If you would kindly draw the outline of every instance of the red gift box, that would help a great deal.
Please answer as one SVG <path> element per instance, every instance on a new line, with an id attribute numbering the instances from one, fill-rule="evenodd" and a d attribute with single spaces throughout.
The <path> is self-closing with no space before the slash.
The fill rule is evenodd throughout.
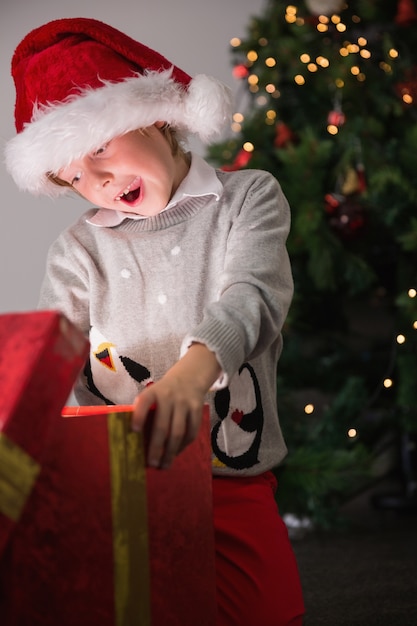
<path id="1" fill-rule="evenodd" d="M 70 392 L 76 377 L 88 355 L 88 340 L 63 316 L 54 310 L 24 313 L 11 313 L 0 315 L 0 391 L 1 395 L 0 410 L 0 556 L 10 533 L 21 514 L 22 509 L 40 470 L 40 462 L 51 421 L 58 415 Z"/>
<path id="2" fill-rule="evenodd" d="M 62 418 L 56 407 L 58 402 L 52 393 L 52 411 L 45 402 L 35 415 L 20 397 L 14 405 L 25 406 L 26 417 L 13 418 L 16 410 L 4 422 L 8 427 L 7 439 L 14 448 L 32 458 L 38 469 L 20 513 L 7 537 L 0 559 L 0 623 L 9 626 L 149 626 L 213 626 L 215 622 L 215 579 L 208 408 L 205 407 L 203 423 L 198 438 L 177 457 L 169 471 L 145 468 L 143 436 L 130 430 L 130 413 L 116 412 L 86 417 Z M 27 436 L 28 422 L 37 453 L 35 458 L 31 447 L 22 448 L 21 441 L 31 439 Z M 49 386 L 54 387 L 54 376 L 49 371 Z M 48 362 L 50 349 L 42 362 Z"/>

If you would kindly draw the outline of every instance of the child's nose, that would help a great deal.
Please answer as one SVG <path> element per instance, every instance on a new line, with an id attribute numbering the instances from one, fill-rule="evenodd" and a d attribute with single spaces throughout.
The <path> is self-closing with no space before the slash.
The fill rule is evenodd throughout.
<path id="1" fill-rule="evenodd" d="M 98 189 L 105 187 L 111 183 L 113 179 L 113 176 L 111 172 L 97 169 L 93 173 L 95 187 Z"/>

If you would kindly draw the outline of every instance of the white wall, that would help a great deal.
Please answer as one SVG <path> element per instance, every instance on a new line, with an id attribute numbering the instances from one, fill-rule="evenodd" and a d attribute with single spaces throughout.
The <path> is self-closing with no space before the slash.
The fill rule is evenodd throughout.
<path id="1" fill-rule="evenodd" d="M 15 134 L 13 113 L 15 92 L 10 72 L 10 61 L 15 47 L 29 31 L 51 20 L 66 17 L 92 17 L 108 23 L 159 52 L 190 74 L 204 73 L 212 75 L 226 83 L 236 92 L 237 85 L 231 74 L 232 64 L 228 41 L 234 36 L 244 36 L 251 16 L 260 14 L 264 10 L 266 0 L 117 0 L 109 3 L 96 0 L 2 0 L 0 10 L 0 80 L 1 88 L 0 123 L 0 145 L 2 157 L 0 161 L 0 186 L 2 198 L 0 212 L 0 313 L 31 310 L 36 307 L 48 247 L 62 229 L 69 224 L 88 207 L 83 201 L 75 198 L 52 200 L 35 198 L 28 194 L 19 192 L 4 167 L 3 158 L 4 143 Z M 199 145 L 195 144 L 194 148 L 202 152 Z"/>

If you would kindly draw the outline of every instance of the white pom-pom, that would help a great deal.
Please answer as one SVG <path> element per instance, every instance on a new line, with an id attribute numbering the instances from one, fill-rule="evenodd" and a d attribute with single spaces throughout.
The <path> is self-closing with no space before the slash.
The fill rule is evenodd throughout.
<path id="1" fill-rule="evenodd" d="M 192 80 L 184 97 L 184 121 L 186 126 L 190 131 L 198 134 L 203 141 L 208 141 L 216 136 L 220 135 L 224 129 L 225 125 L 231 121 L 232 109 L 232 101 L 231 90 L 226 86 L 214 78 L 206 75 L 197 75 Z"/>

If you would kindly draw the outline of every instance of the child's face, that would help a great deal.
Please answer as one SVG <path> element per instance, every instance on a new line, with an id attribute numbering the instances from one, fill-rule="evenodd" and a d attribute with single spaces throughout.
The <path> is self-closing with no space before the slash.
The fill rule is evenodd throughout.
<path id="1" fill-rule="evenodd" d="M 113 139 L 94 152 L 74 161 L 68 166 L 58 172 L 59 178 L 72 185 L 75 190 L 88 200 L 99 207 L 147 216 L 156 215 L 165 208 L 180 183 L 188 171 L 188 167 L 182 157 L 174 157 L 169 144 L 157 125 L 153 125 L 144 132 L 133 131 Z"/>

